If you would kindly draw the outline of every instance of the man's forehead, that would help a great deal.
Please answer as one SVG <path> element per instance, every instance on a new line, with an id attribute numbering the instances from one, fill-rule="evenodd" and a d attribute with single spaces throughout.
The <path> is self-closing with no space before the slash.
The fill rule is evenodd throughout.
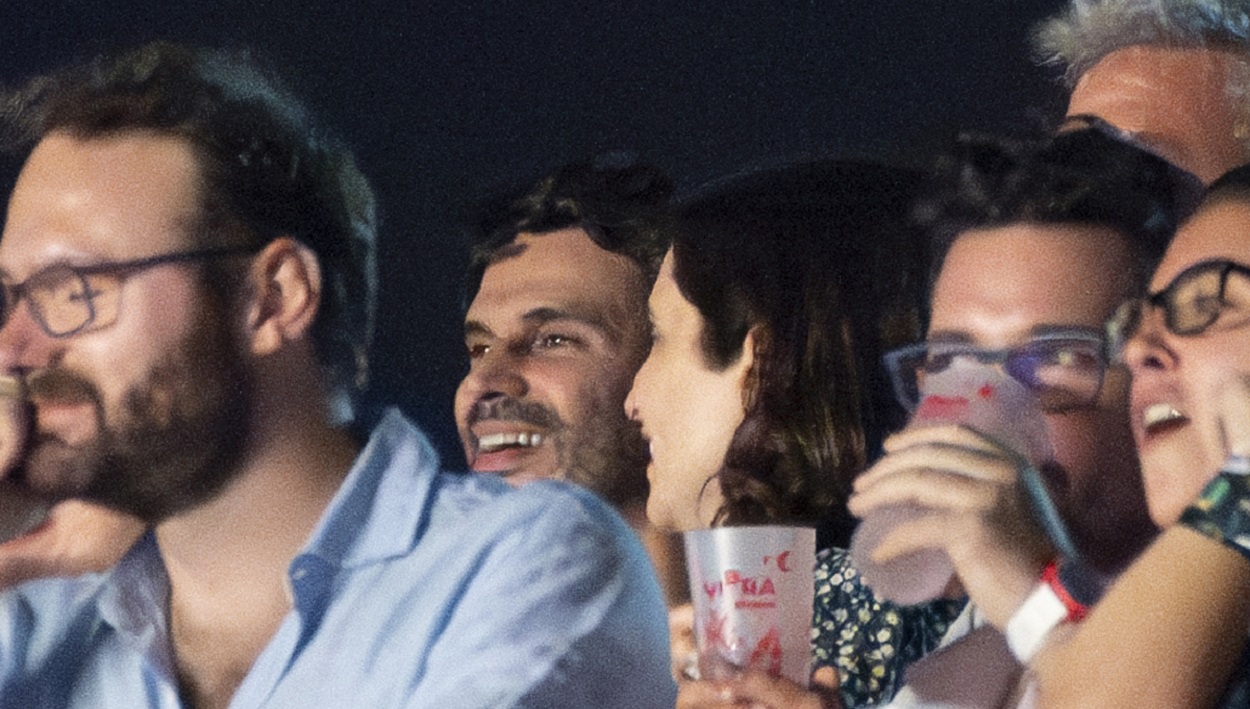
<path id="1" fill-rule="evenodd" d="M 1121 300 L 1131 294 L 1134 279 L 1127 273 L 1133 268 L 1125 238 L 1108 228 L 1085 225 L 1049 225 L 1023 223 L 1002 227 L 965 232 L 955 241 L 945 260 L 933 294 L 930 335 L 941 332 L 945 338 L 960 334 L 976 340 L 992 340 L 995 347 L 1013 344 L 1052 329 L 1097 329 Z"/>
<path id="2" fill-rule="evenodd" d="M 198 173 L 192 150 L 182 139 L 136 131 L 113 136 L 80 138 L 63 133 L 51 133 L 34 148 L 15 185 L 0 247 L 6 270 L 21 270 L 20 262 L 28 259 L 34 262 L 78 257 L 126 258 L 177 249 L 188 239 L 187 228 L 198 208 Z"/>
<path id="3" fill-rule="evenodd" d="M 1230 73 L 1237 64 L 1245 61 L 1246 56 L 1238 51 L 1213 47 L 1169 47 L 1143 44 L 1124 47 L 1108 54 L 1080 77 L 1073 89 L 1073 96 L 1079 96 L 1093 91 L 1124 90 L 1126 98 L 1142 97 L 1144 101 L 1158 98 L 1169 91 L 1181 93 L 1179 97 L 1192 97 L 1204 94 L 1219 100 L 1226 99 L 1225 89 Z M 1181 102 L 1177 107 L 1198 108 Z"/>
<path id="4" fill-rule="evenodd" d="M 594 244 L 583 230 L 574 228 L 541 234 L 521 234 L 506 254 L 486 268 L 479 290 L 469 308 L 466 320 L 479 322 L 494 330 L 492 321 L 517 319 L 540 309 L 584 314 L 603 313 L 609 319 L 645 318 L 645 284 L 639 267 L 625 257 L 605 250 Z"/>
<path id="5" fill-rule="evenodd" d="M 1135 45 L 1112 52 L 1091 68 L 1079 79 L 1071 95 L 1068 113 L 1096 115 L 1129 132 L 1152 150 L 1209 182 L 1230 167 L 1244 161 L 1246 154 L 1237 133 L 1245 118 L 1230 100 L 1228 85 L 1235 67 L 1249 59 L 1244 53 L 1219 48 L 1173 47 Z"/>

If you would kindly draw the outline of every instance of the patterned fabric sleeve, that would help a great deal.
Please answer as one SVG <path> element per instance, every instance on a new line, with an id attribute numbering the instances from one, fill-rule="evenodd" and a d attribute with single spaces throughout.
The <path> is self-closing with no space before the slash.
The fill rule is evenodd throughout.
<path id="1" fill-rule="evenodd" d="M 847 707 L 871 706 L 888 701 L 901 685 L 904 668 L 936 647 L 953 619 L 957 617 L 964 604 L 963 600 L 941 600 L 917 606 L 901 607 L 876 597 L 862 582 L 846 551 L 834 548 L 821 551 L 817 559 L 813 635 L 814 667 L 832 666 L 838 671 L 843 701 Z"/>

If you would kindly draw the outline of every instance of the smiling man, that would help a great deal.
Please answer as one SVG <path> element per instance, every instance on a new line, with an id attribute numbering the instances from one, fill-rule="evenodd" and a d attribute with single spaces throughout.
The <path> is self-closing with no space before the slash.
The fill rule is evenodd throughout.
<path id="1" fill-rule="evenodd" d="M 0 594 L 0 708 L 12 707 L 559 707 L 672 707 L 674 698 L 662 597 L 640 545 L 616 514 L 587 491 L 552 481 L 515 490 L 496 478 L 445 472 L 420 429 L 392 409 L 369 431 L 351 419 L 364 381 L 376 286 L 376 211 L 371 189 L 348 150 L 318 127 L 283 83 L 245 54 L 158 43 L 35 79 L 7 104 L 5 135 L 19 136 L 25 160 L 9 202 L 0 252 L 0 373 L 24 379 L 35 414 L 19 482 L 54 499 L 82 499 L 131 513 L 152 528 L 109 573 L 29 583 Z"/>
<path id="2" fill-rule="evenodd" d="M 637 426 L 624 416 L 622 405 L 634 375 L 650 346 L 645 302 L 667 244 L 662 225 L 664 207 L 673 189 L 670 181 L 655 168 L 638 163 L 618 164 L 606 160 L 566 165 L 519 198 L 505 200 L 483 220 L 472 245 L 468 290 L 470 304 L 465 317 L 465 341 L 470 367 L 456 394 L 455 415 L 467 462 L 473 471 L 498 473 L 514 485 L 545 478 L 563 478 L 593 490 L 621 509 L 646 500 L 646 449 Z"/>

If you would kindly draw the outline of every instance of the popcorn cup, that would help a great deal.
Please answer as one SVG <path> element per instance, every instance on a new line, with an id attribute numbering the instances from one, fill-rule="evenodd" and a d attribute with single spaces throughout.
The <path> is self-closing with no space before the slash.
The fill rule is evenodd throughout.
<path id="1" fill-rule="evenodd" d="M 998 368 L 967 359 L 957 359 L 947 370 L 927 377 L 922 399 L 907 428 L 957 424 L 966 425 L 1020 455 L 1034 465 L 1023 482 L 1046 526 L 1060 524 L 1035 468 L 1051 458 L 1049 435 L 1038 400 L 1025 386 L 1005 374 Z M 872 561 L 871 553 L 885 536 L 898 526 L 927 513 L 913 504 L 879 508 L 861 521 L 851 541 L 850 555 L 863 580 L 878 596 L 903 605 L 912 605 L 942 597 L 954 577 L 954 567 L 944 550 L 937 548 L 919 550 L 882 564 Z"/>
<path id="2" fill-rule="evenodd" d="M 725 679 L 744 669 L 760 670 L 787 678 L 806 688 L 810 677 L 811 653 L 810 639 L 814 597 L 815 529 L 778 526 L 747 527 L 723 527 L 685 532 L 684 536 L 693 605 L 695 637 L 699 655 L 699 675 L 705 679 Z"/>

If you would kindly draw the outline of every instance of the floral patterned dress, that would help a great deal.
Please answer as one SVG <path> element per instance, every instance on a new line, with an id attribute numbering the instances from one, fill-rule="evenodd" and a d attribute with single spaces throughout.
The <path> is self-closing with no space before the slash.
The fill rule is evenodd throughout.
<path id="1" fill-rule="evenodd" d="M 838 548 L 821 550 L 817 558 L 813 633 L 814 667 L 832 666 L 838 671 L 843 701 L 847 707 L 871 706 L 887 702 L 901 685 L 904 668 L 935 648 L 964 605 L 963 600 L 941 600 L 915 606 L 898 606 L 878 598 L 863 584 L 846 551 Z"/>

